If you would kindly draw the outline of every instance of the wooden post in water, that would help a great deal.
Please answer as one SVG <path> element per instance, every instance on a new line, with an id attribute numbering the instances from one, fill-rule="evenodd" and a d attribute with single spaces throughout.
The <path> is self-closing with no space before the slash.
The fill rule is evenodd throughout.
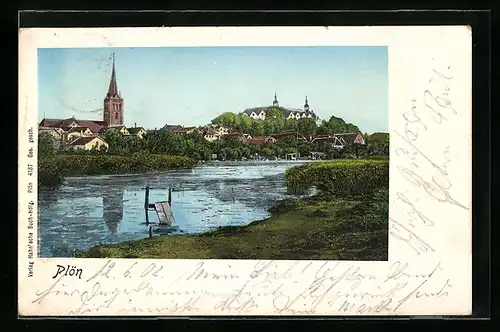
<path id="1" fill-rule="evenodd" d="M 146 186 L 145 191 L 145 203 L 144 208 L 147 210 L 149 206 L 149 186 Z"/>
<path id="2" fill-rule="evenodd" d="M 172 205 L 172 188 L 169 188 L 168 199 L 168 203 L 171 208 Z"/>
<path id="3" fill-rule="evenodd" d="M 144 207 L 146 219 L 146 225 L 150 224 L 149 223 L 148 209 L 149 207 L 149 186 L 146 186 L 145 193 L 145 203 Z"/>

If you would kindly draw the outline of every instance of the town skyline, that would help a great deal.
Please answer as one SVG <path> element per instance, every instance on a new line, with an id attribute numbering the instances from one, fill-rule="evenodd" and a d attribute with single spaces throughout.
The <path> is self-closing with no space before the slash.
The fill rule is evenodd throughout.
<path id="1" fill-rule="evenodd" d="M 124 123 L 127 127 L 140 126 L 149 129 L 160 128 L 167 124 L 176 124 L 188 126 L 203 126 L 224 112 L 242 113 L 247 108 L 272 105 L 275 92 L 281 106 L 302 109 L 307 95 L 310 108 L 322 119 L 327 119 L 334 115 L 358 126 L 364 132 L 388 132 L 388 114 L 387 47 L 380 47 L 180 47 L 174 48 L 111 48 L 77 49 L 39 49 L 39 120 L 46 118 L 69 118 L 74 115 L 77 119 L 102 120 L 103 101 L 108 90 L 112 64 L 111 53 L 115 54 L 117 83 L 118 89 L 124 100 Z M 329 74 L 333 74 L 338 79 L 328 79 Z M 143 58 L 149 58 L 149 62 L 139 61 Z"/>

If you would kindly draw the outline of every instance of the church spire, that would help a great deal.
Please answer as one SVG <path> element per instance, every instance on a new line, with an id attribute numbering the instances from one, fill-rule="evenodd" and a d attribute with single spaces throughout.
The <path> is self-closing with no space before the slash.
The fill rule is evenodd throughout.
<path id="1" fill-rule="evenodd" d="M 308 99 L 306 95 L 304 107 L 304 111 L 309 111 L 309 108 Z"/>
<path id="2" fill-rule="evenodd" d="M 115 55 L 113 51 L 112 58 L 112 62 L 113 60 L 112 67 L 112 72 L 109 86 L 108 93 L 108 97 L 114 97 L 118 96 L 118 91 L 116 79 L 115 66 Z"/>

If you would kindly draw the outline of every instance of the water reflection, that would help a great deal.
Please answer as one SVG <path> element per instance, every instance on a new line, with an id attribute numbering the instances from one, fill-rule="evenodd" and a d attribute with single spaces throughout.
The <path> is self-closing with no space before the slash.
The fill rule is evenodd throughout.
<path id="1" fill-rule="evenodd" d="M 85 249 L 101 243 L 112 243 L 148 237 L 148 228 L 144 208 L 145 187 L 150 186 L 150 203 L 167 200 L 169 188 L 173 188 L 172 195 L 172 210 L 174 217 L 175 232 L 192 233 L 204 232 L 220 226 L 245 224 L 268 217 L 268 208 L 277 201 L 293 193 L 287 192 L 284 179 L 285 170 L 297 164 L 293 162 L 251 164 L 247 162 L 238 164 L 222 163 L 218 165 L 203 165 L 190 170 L 177 170 L 153 174 L 81 177 L 67 178 L 64 183 L 58 190 L 53 192 L 40 190 L 39 197 L 40 238 L 42 257 L 59 257 L 70 256 L 75 249 Z M 154 226 L 159 223 L 155 211 L 148 211 L 149 221 Z"/>
<path id="2" fill-rule="evenodd" d="M 111 234 L 116 234 L 118 229 L 119 225 L 123 218 L 123 208 L 124 186 L 114 186 L 108 181 L 104 181 L 103 186 L 110 190 L 106 190 L 102 193 L 103 205 L 103 218 Z"/>

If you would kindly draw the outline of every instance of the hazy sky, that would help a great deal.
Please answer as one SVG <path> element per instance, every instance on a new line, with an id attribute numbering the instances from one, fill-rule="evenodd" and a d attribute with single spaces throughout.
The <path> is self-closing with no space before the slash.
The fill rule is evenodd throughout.
<path id="1" fill-rule="evenodd" d="M 307 94 L 310 107 L 320 117 L 326 119 L 334 115 L 357 125 L 365 132 L 388 131 L 388 62 L 387 47 L 336 47 L 195 47 L 38 49 L 39 91 L 39 118 L 67 118 L 73 115 L 78 119 L 102 120 L 102 109 L 111 74 L 111 53 L 115 52 L 115 62 L 118 88 L 124 99 L 124 121 L 127 126 L 137 125 L 149 128 L 161 127 L 166 124 L 201 125 L 208 123 L 219 114 L 226 112 L 238 113 L 250 107 L 271 105 L 276 90 L 280 105 L 302 109 Z"/>

